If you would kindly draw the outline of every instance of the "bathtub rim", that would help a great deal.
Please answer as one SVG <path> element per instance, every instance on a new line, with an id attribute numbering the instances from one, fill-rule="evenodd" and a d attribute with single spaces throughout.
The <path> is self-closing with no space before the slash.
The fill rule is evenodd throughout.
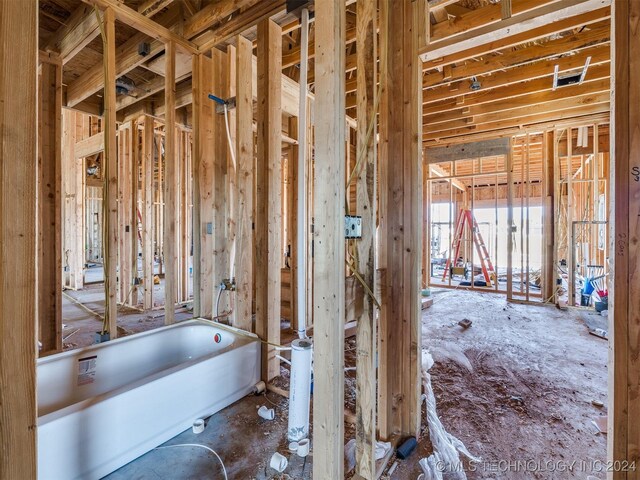
<path id="1" fill-rule="evenodd" d="M 153 374 L 100 394 L 74 402 L 57 409 L 41 415 L 37 414 L 37 426 L 39 427 L 82 409 L 83 407 L 104 401 L 130 390 L 141 387 L 162 378 L 193 366 L 213 359 L 226 352 L 245 347 L 259 341 L 259 336 L 227 325 L 200 318 L 194 318 L 170 325 L 131 335 L 107 342 L 48 356 L 41 359 L 43 364 L 62 358 L 79 354 L 77 353 L 91 352 L 114 342 L 122 342 L 143 336 L 180 327 L 196 325 L 204 325 L 225 330 L 240 338 L 240 342 L 235 342 L 219 350 L 202 357 L 195 358 L 161 370 Z"/>

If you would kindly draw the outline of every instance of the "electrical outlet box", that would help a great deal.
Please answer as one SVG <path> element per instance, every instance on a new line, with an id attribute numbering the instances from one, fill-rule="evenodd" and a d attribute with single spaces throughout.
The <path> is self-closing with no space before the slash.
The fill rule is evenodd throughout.
<path id="1" fill-rule="evenodd" d="M 208 235 L 212 235 L 213 233 L 213 226 L 212 222 L 207 222 L 206 225 L 206 234 Z"/>
<path id="2" fill-rule="evenodd" d="M 347 215 L 345 218 L 345 238 L 350 239 L 358 238 L 362 238 L 362 216 L 351 216 Z"/>

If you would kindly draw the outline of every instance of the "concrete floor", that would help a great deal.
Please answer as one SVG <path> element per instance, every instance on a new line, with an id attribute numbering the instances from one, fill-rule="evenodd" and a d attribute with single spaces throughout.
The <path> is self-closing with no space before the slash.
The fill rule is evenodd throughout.
<path id="1" fill-rule="evenodd" d="M 434 305 L 423 313 L 423 346 L 433 354 L 436 363 L 431 371 L 439 416 L 448 431 L 462 440 L 473 454 L 482 457 L 483 463 L 472 468 L 465 462 L 469 480 L 502 479 L 565 479 L 606 478 L 593 466 L 606 459 L 606 435 L 594 433 L 592 420 L 606 415 L 606 408 L 594 406 L 591 401 L 607 402 L 607 342 L 588 333 L 588 328 L 606 328 L 606 318 L 581 310 L 562 311 L 552 307 L 510 304 L 500 295 L 434 288 Z M 287 399 L 270 392 L 267 397 L 247 397 L 211 417 L 204 432 L 195 436 L 189 429 L 165 444 L 198 443 L 214 449 L 222 457 L 230 479 L 311 478 L 312 455 L 305 461 L 288 453 L 286 439 Z M 110 475 L 110 479 L 172 479 L 223 478 L 218 461 L 214 455 L 199 447 L 181 447 L 152 451 Z M 64 343 L 66 348 L 90 344 L 101 322 L 65 297 L 64 313 L 65 333 L 80 329 Z M 575 461 L 584 462 L 584 468 L 557 476 L 541 471 L 494 471 L 501 461 L 544 461 L 559 464 Z M 420 474 L 418 460 L 433 452 L 428 432 L 424 429 L 417 451 L 409 459 L 401 461 L 391 479 L 413 480 Z M 149 313 L 121 311 L 118 321 L 128 333 L 157 328 L 163 324 L 162 310 Z M 67 292 L 89 307 L 101 313 L 104 307 L 102 286 L 92 286 L 80 292 Z M 276 450 L 291 459 L 283 477 L 268 467 L 269 459 Z M 353 409 L 355 398 L 353 371 L 345 381 L 346 409 Z M 260 419 L 256 412 L 260 405 L 275 406 L 277 419 L 270 423 Z M 346 367 L 356 362 L 351 338 L 345 347 Z M 473 320 L 472 327 L 464 331 L 457 323 L 464 318 Z M 345 442 L 354 436 L 353 426 L 347 423 L 345 427 Z M 177 319 L 191 318 L 190 312 L 180 310 Z M 286 388 L 288 381 L 286 373 L 276 384 Z"/>

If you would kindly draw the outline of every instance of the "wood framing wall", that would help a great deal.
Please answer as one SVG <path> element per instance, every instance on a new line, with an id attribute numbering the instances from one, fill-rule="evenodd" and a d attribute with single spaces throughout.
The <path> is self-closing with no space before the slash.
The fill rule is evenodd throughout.
<path id="1" fill-rule="evenodd" d="M 37 107 L 38 2 L 4 1 L 0 3 L 0 99 L 0 208 L 0 243 L 1 247 L 0 272 L 0 479 L 37 479 L 36 434 L 36 381 L 37 267 L 37 236 L 36 211 L 38 162 Z"/>

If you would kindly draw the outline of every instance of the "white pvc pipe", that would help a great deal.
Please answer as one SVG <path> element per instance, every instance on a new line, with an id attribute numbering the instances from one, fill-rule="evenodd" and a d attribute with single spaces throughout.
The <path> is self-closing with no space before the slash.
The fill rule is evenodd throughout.
<path id="1" fill-rule="evenodd" d="M 307 287 L 306 283 L 307 277 L 307 187 L 307 144 L 306 139 L 307 121 L 308 36 L 309 13 L 307 8 L 303 8 L 301 19 L 301 37 L 300 50 L 301 54 L 299 84 L 300 88 L 298 126 L 298 146 L 297 193 L 297 210 L 296 273 L 296 288 L 297 296 L 296 309 L 299 338 L 304 338 L 306 334 Z"/>
<path id="2" fill-rule="evenodd" d="M 292 342 L 290 388 L 289 397 L 288 440 L 296 442 L 308 437 L 309 433 L 309 420 L 312 354 L 312 342 L 308 339 L 297 339 Z"/>

